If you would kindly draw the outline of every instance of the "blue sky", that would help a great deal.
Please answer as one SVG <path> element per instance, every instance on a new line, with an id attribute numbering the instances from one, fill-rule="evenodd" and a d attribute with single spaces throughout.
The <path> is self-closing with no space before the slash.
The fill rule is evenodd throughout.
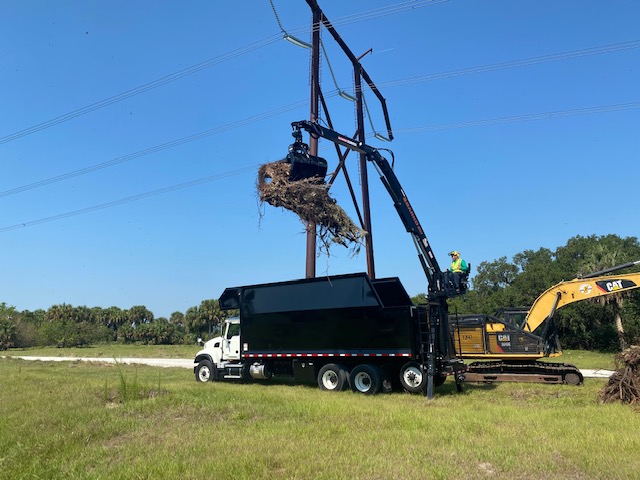
<path id="1" fill-rule="evenodd" d="M 103 307 L 145 305 L 159 318 L 219 296 L 225 287 L 300 278 L 305 276 L 305 236 L 299 219 L 292 213 L 257 203 L 256 176 L 258 165 L 283 158 L 291 139 L 290 122 L 309 118 L 309 51 L 285 41 L 268 0 L 204 1 L 13 1 L 0 5 L 0 271 L 0 300 L 21 310 L 45 309 L 60 303 Z M 396 173 L 418 215 L 442 267 L 448 263 L 447 252 L 455 248 L 473 265 L 530 249 L 556 248 L 575 235 L 639 236 L 637 191 L 640 113 L 640 3 L 635 0 L 483 1 L 319 0 L 319 4 L 356 56 L 373 49 L 361 62 L 386 99 L 396 139 L 384 144 L 373 138 L 372 130 L 384 131 L 383 118 L 373 93 L 364 90 L 372 121 L 366 118 L 368 144 L 394 150 Z M 411 296 L 426 291 L 426 282 L 413 246 L 373 169 L 369 169 L 376 276 L 399 276 Z M 326 31 L 322 37 L 335 82 L 323 57 L 321 80 L 335 129 L 351 136 L 355 130 L 354 105 L 336 95 L 337 88 L 353 93 L 351 65 Z M 311 11 L 304 0 L 273 0 L 283 29 L 309 42 Z M 317 260 L 318 276 L 366 271 L 366 256 L 350 257 L 347 250 L 337 247 Z M 342 176 L 331 192 L 348 213 L 354 213 Z M 337 161 L 333 148 L 321 141 L 320 152 L 334 169 Z M 354 154 L 347 165 L 353 178 L 358 173 Z"/>

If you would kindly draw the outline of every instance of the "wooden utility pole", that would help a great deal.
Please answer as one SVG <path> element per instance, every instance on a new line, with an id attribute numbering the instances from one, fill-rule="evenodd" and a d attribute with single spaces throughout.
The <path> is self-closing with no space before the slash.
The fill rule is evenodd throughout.
<path id="1" fill-rule="evenodd" d="M 321 17 L 319 9 L 312 9 L 313 13 L 312 20 L 312 44 L 311 79 L 310 121 L 317 122 L 319 115 L 319 97 L 320 93 L 319 86 L 320 39 L 320 21 Z M 314 278 L 316 275 L 316 251 L 317 247 L 316 224 L 309 222 L 306 226 L 306 278 Z M 318 139 L 310 136 L 309 145 L 309 154 L 313 156 L 318 156 Z"/>

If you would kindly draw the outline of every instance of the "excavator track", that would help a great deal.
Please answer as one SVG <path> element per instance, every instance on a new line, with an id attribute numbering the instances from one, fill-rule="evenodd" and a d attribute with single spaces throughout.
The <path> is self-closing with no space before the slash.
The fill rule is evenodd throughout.
<path id="1" fill-rule="evenodd" d="M 465 382 L 483 383 L 506 382 L 551 383 L 558 384 L 581 385 L 585 379 L 578 368 L 570 364 L 541 362 L 537 361 L 529 362 L 483 361 L 481 362 L 474 362 L 469 365 L 469 370 L 465 374 Z"/>

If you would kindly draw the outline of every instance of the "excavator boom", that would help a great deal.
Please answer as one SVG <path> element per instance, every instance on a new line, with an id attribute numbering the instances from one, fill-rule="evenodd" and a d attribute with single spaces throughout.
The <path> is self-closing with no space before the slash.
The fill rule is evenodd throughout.
<path id="1" fill-rule="evenodd" d="M 640 288 L 640 272 L 616 276 L 606 275 L 587 278 L 577 278 L 573 280 L 562 282 L 548 289 L 536 299 L 528 314 L 523 328 L 531 333 L 553 315 L 557 309 L 575 302 L 605 296 L 618 294 L 633 289 Z"/>

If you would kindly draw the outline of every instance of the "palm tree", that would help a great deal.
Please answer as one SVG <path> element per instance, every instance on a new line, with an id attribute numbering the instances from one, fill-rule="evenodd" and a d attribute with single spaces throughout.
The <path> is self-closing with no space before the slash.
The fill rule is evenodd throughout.
<path id="1" fill-rule="evenodd" d="M 585 257 L 583 267 L 585 271 L 597 272 L 624 263 L 622 251 L 615 249 L 607 249 L 604 245 L 599 243 L 593 246 L 591 251 Z M 595 298 L 594 301 L 603 304 L 608 304 L 612 306 L 614 318 L 614 323 L 619 343 L 621 350 L 625 350 L 627 347 L 624 328 L 621 316 L 621 313 L 625 298 L 629 292 L 621 292 Z"/>
<path id="2" fill-rule="evenodd" d="M 3 301 L 0 305 L 0 350 L 5 350 L 14 346 L 16 338 L 16 325 L 14 320 L 14 316 L 16 313 L 15 308 L 7 306 Z"/>
<path id="3" fill-rule="evenodd" d="M 226 317 L 225 314 L 219 307 L 217 300 L 211 299 L 202 301 L 199 308 L 199 312 L 202 317 L 206 319 L 206 322 L 208 326 L 208 332 L 210 336 L 214 330 L 218 328 L 222 320 Z"/>

